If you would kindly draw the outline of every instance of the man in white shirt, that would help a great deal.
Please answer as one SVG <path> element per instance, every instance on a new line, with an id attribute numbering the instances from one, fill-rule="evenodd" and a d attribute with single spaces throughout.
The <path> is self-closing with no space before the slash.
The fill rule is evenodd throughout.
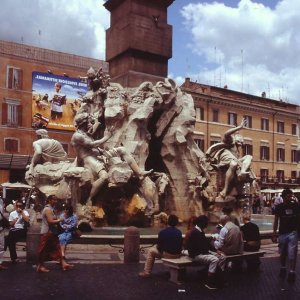
<path id="1" fill-rule="evenodd" d="M 274 200 L 274 207 L 281 203 L 283 203 L 283 199 L 281 195 L 277 194 Z"/>
<path id="2" fill-rule="evenodd" d="M 29 218 L 30 220 L 29 213 L 25 210 L 23 208 L 23 203 L 21 200 L 17 200 L 15 204 L 15 210 L 12 211 L 9 216 L 9 220 L 11 227 L 11 228 L 8 235 L 6 239 L 6 245 L 8 246 L 10 254 L 11 261 L 14 263 L 17 262 L 16 243 L 20 240 L 26 237 L 27 230 L 27 226 L 29 223 Z"/>

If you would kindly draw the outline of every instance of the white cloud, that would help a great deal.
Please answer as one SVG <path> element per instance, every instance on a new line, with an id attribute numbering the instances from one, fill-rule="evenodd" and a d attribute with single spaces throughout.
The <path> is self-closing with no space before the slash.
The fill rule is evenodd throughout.
<path id="1" fill-rule="evenodd" d="M 247 92 L 260 96 L 262 91 L 266 91 L 267 95 L 276 99 L 280 98 L 294 102 L 300 103 L 300 87 L 299 83 L 300 71 L 300 62 L 298 58 L 300 47 L 300 37 L 298 31 L 300 24 L 300 0 L 285 0 L 279 1 L 274 10 L 252 0 L 240 0 L 237 7 L 229 7 L 215 2 L 211 4 L 203 3 L 186 5 L 181 12 L 185 20 L 185 27 L 191 31 L 192 37 L 190 48 L 199 55 L 202 60 L 198 70 L 194 71 L 190 76 L 194 79 L 200 78 L 207 83 L 222 86 L 226 84 L 232 89 Z"/>
<path id="2" fill-rule="evenodd" d="M 36 46 L 74 54 L 93 57 L 99 59 L 105 59 L 105 30 L 109 25 L 110 14 L 103 6 L 105 0 L 83 0 L 85 1 L 72 0 L 2 0 L 0 14 L 0 39 L 5 40 L 28 44 Z"/>

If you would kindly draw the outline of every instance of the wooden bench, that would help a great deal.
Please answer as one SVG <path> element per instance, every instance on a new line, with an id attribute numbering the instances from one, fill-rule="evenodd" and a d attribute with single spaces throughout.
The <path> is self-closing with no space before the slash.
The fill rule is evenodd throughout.
<path id="1" fill-rule="evenodd" d="M 169 268 L 170 274 L 169 282 L 170 281 L 174 283 L 179 284 L 182 282 L 180 277 L 183 273 L 187 267 L 196 267 L 205 266 L 202 263 L 194 261 L 190 258 L 187 256 L 181 256 L 180 258 L 174 259 L 162 258 L 162 261 L 165 266 Z M 244 252 L 243 254 L 233 255 L 229 255 L 225 256 L 226 264 L 230 261 L 238 261 L 242 259 L 261 257 L 265 255 L 265 251 L 258 251 L 256 252 Z"/>

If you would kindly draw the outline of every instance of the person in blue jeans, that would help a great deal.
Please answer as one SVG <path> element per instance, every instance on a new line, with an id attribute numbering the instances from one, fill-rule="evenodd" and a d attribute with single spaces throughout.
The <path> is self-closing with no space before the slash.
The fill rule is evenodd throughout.
<path id="1" fill-rule="evenodd" d="M 62 254 L 62 256 L 65 260 L 65 252 L 67 244 L 71 242 L 73 239 L 73 233 L 77 227 L 77 222 L 78 220 L 76 214 L 74 214 L 73 207 L 69 204 L 68 204 L 64 207 L 64 211 L 63 214 L 59 218 L 63 220 L 60 223 L 61 228 L 62 226 L 63 231 L 62 233 L 58 235 L 60 245 Z"/>
<path id="2" fill-rule="evenodd" d="M 294 197 L 292 190 L 288 189 L 284 189 L 282 193 L 283 203 L 278 204 L 275 208 L 275 214 L 273 226 L 273 234 L 272 241 L 275 242 L 278 240 L 281 267 L 279 275 L 281 278 L 285 278 L 287 272 L 286 265 L 286 261 L 288 257 L 289 263 L 289 267 L 288 282 L 294 282 L 296 277 L 295 272 L 297 255 L 298 245 L 298 232 L 300 220 L 300 206 L 298 202 L 297 198 Z M 278 239 L 277 238 L 277 234 L 278 226 L 279 224 Z"/>

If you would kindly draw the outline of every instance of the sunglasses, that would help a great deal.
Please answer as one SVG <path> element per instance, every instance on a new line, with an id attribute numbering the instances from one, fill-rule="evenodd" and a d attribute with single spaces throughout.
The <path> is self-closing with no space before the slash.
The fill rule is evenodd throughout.
<path id="1" fill-rule="evenodd" d="M 22 208 L 24 206 L 20 205 L 16 205 L 17 208 Z"/>

